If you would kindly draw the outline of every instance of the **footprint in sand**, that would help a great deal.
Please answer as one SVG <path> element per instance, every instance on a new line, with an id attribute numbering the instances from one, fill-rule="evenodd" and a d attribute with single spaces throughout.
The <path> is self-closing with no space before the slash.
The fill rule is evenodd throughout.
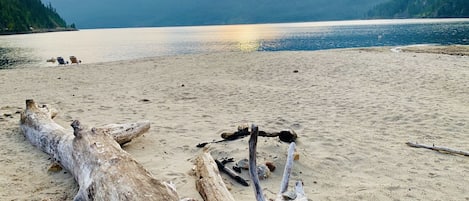
<path id="1" fill-rule="evenodd" d="M 187 175 L 183 173 L 177 172 L 168 172 L 164 174 L 164 177 L 168 179 L 168 180 L 172 182 L 177 186 L 181 186 L 185 184 L 187 184 Z"/>
<path id="2" fill-rule="evenodd" d="M 102 110 L 108 110 L 112 108 L 113 107 L 107 106 L 100 106 L 99 109 Z"/>
<path id="3" fill-rule="evenodd" d="M 291 129 L 298 130 L 299 130 L 304 127 L 299 123 L 294 123 L 290 125 Z"/>

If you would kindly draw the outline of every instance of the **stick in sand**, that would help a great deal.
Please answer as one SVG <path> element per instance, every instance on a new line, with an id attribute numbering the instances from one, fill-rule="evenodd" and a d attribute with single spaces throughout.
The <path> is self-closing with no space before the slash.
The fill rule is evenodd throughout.
<path id="1" fill-rule="evenodd" d="M 231 177 L 233 179 L 244 186 L 249 186 L 249 183 L 243 178 L 231 169 L 227 167 L 220 161 L 216 159 L 215 160 L 215 161 L 217 165 L 219 170 L 225 173 Z"/>
<path id="2" fill-rule="evenodd" d="M 256 152 L 257 140 L 259 132 L 257 126 L 253 124 L 251 130 L 251 136 L 249 140 L 249 173 L 252 180 L 256 198 L 257 201 L 264 201 L 266 200 L 263 194 L 260 184 L 257 171 L 256 160 Z"/>
<path id="3" fill-rule="evenodd" d="M 285 166 L 281 183 L 279 193 L 278 195 L 281 195 L 288 190 L 288 184 L 293 166 L 293 159 L 294 159 L 293 155 L 295 151 L 296 144 L 293 142 L 292 142 L 289 147 L 288 151 L 287 160 Z"/>
<path id="4" fill-rule="evenodd" d="M 466 156 L 469 156 L 469 152 L 458 150 L 456 150 L 444 147 L 434 146 L 430 146 L 416 143 L 408 142 L 406 144 L 409 146 L 417 148 L 424 148 L 429 149 L 440 152 L 444 152 L 454 154 L 458 154 Z"/>

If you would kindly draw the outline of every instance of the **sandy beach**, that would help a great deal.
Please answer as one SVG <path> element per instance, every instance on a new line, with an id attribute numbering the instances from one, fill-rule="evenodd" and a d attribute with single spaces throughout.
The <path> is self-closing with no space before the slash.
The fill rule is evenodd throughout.
<path id="1" fill-rule="evenodd" d="M 294 163 L 292 180 L 302 179 L 309 200 L 394 200 L 442 200 L 469 201 L 469 157 L 445 154 L 430 150 L 412 148 L 404 144 L 409 141 L 469 151 L 469 47 L 458 47 L 459 53 L 447 54 L 444 48 L 440 51 L 429 47 L 409 48 L 405 51 L 391 51 L 391 47 L 317 51 L 289 52 L 243 52 L 170 56 L 117 62 L 50 67 L 0 70 L 0 200 L 72 200 L 79 188 L 68 171 L 49 172 L 50 158 L 28 142 L 18 128 L 19 113 L 25 106 L 25 99 L 32 99 L 41 104 L 47 104 L 59 111 L 56 121 L 67 129 L 75 118 L 89 126 L 100 126 L 112 123 L 128 123 L 143 120 L 151 121 L 150 131 L 130 143 L 124 148 L 159 180 L 174 182 L 181 197 L 201 198 L 195 187 L 195 179 L 192 173 L 194 159 L 202 150 L 196 147 L 198 143 L 221 139 L 219 133 L 237 130 L 238 125 L 256 123 L 261 130 L 274 131 L 293 129 L 298 134 L 297 149 L 301 158 Z M 273 199 L 279 188 L 288 145 L 275 138 L 260 138 L 258 145 L 258 162 L 272 161 L 278 168 L 268 179 L 260 181 L 266 196 Z M 233 157 L 237 160 L 248 157 L 248 138 L 208 145 L 214 158 Z M 244 187 L 222 174 L 236 201 L 255 201 L 252 187 Z M 248 178 L 247 170 L 241 176 Z"/>

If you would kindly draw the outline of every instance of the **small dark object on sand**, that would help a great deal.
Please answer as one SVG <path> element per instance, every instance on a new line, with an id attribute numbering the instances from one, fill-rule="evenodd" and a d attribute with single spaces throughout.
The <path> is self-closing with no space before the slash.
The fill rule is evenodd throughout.
<path id="1" fill-rule="evenodd" d="M 298 70 L 294 70 L 293 73 L 298 73 L 299 71 Z"/>
<path id="2" fill-rule="evenodd" d="M 276 168 L 276 166 L 272 163 L 274 162 L 266 162 L 265 164 L 272 173 Z"/>
<path id="3" fill-rule="evenodd" d="M 295 142 L 297 137 L 297 134 L 295 132 L 289 131 L 281 131 L 279 134 L 279 139 L 284 142 L 289 142 L 287 143 Z"/>

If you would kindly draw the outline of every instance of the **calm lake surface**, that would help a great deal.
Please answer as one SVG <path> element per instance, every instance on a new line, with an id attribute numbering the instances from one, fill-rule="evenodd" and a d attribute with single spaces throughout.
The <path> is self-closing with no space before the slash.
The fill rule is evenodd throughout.
<path id="1" fill-rule="evenodd" d="M 74 56 L 86 63 L 91 63 L 135 59 L 158 56 L 200 53 L 226 52 L 275 51 L 302 50 L 306 51 L 339 48 L 383 46 L 400 46 L 422 44 L 456 44 L 469 45 L 469 19 L 413 19 L 409 20 L 370 20 L 269 24 L 178 27 L 103 29 L 82 30 L 74 32 L 62 32 L 20 35 L 0 36 L 0 69 L 32 67 L 57 66 L 57 63 L 49 63 L 45 61 L 49 58 L 61 56 L 68 60 L 69 56 Z"/>

